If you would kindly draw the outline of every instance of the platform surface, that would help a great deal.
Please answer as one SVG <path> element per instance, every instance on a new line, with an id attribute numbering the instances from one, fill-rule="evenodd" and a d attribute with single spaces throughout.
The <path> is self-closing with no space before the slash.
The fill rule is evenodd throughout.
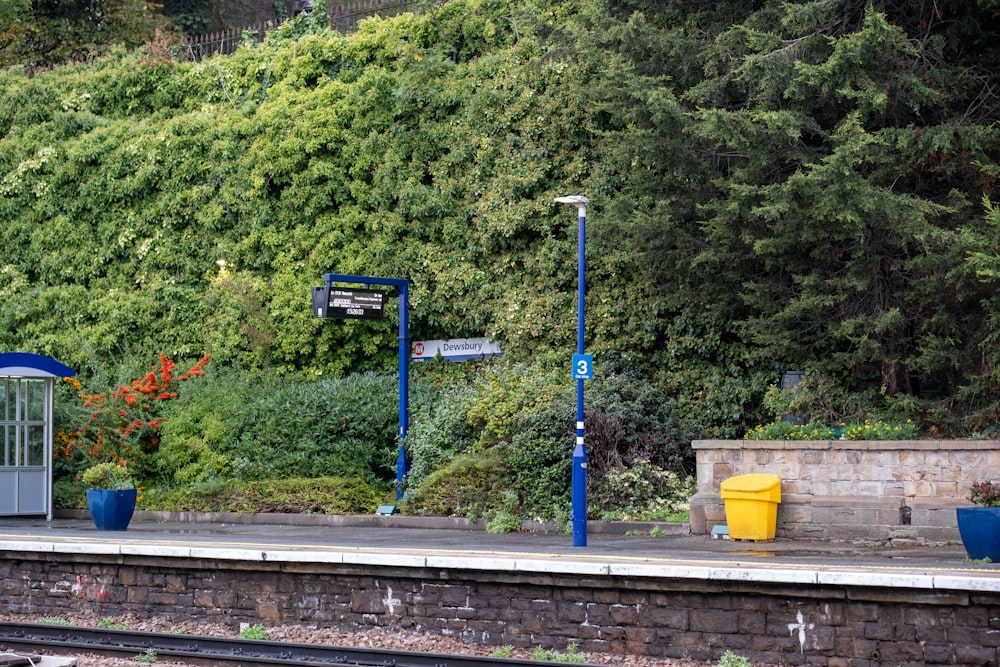
<path id="1" fill-rule="evenodd" d="M 484 531 L 435 526 L 433 521 L 394 517 L 383 526 L 372 526 L 369 517 L 303 520 L 304 524 L 134 520 L 126 531 L 98 531 L 89 520 L 0 517 L 0 552 L 80 553 L 234 560 L 333 563 L 514 571 L 570 575 L 658 577 L 897 587 L 930 590 L 1000 591 L 1000 563 L 971 562 L 960 543 L 880 543 L 780 538 L 772 541 L 741 541 L 703 535 L 691 536 L 683 523 L 664 531 L 644 532 L 635 529 L 626 533 L 588 531 L 586 546 L 574 546 L 571 534 L 537 531 L 494 534 Z"/>

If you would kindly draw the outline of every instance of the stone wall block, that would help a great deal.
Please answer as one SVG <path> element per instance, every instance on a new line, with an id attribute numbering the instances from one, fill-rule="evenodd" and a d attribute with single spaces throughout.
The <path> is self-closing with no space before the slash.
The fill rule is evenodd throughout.
<path id="1" fill-rule="evenodd" d="M 739 614 L 720 610 L 713 610 L 697 609 L 690 612 L 690 627 L 695 630 L 708 633 L 722 633 L 735 634 L 739 632 Z"/>
<path id="2" fill-rule="evenodd" d="M 643 609 L 639 616 L 639 622 L 643 625 L 658 628 L 663 628 L 679 630 L 688 630 L 690 626 L 689 623 L 689 610 L 685 608 L 678 608 L 660 607 L 656 606 Z"/>

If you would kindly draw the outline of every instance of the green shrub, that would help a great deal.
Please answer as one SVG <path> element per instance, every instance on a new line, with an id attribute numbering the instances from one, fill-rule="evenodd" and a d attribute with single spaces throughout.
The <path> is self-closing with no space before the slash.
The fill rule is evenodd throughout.
<path id="1" fill-rule="evenodd" d="M 751 663 L 746 657 L 736 654 L 729 650 L 727 650 L 721 657 L 717 663 L 718 667 L 751 667 Z"/>
<path id="2" fill-rule="evenodd" d="M 613 518 L 621 520 L 649 520 L 682 511 L 695 491 L 695 479 L 690 476 L 681 476 L 674 472 L 655 467 L 647 461 L 639 460 L 628 467 L 609 471 L 588 477 L 588 509 L 592 518 Z"/>
<path id="3" fill-rule="evenodd" d="M 807 372 L 800 382 L 791 390 L 783 390 L 775 385 L 770 387 L 764 396 L 763 403 L 766 410 L 771 416 L 776 418 L 783 414 L 794 414 L 819 423 L 835 424 L 847 421 L 855 421 L 877 410 L 882 400 L 881 395 L 872 388 L 860 391 L 851 385 L 852 379 L 848 377 L 836 378 L 819 373 Z"/>
<path id="4" fill-rule="evenodd" d="M 667 399 L 663 389 L 633 369 L 619 365 L 607 370 L 590 384 L 585 394 L 586 406 L 586 442 L 590 468 L 598 472 L 609 471 L 646 461 L 655 467 L 676 472 L 680 475 L 694 473 L 694 461 L 690 443 L 696 434 L 683 430 L 680 426 L 673 401 Z"/>
<path id="5" fill-rule="evenodd" d="M 520 529 L 521 525 L 519 514 L 520 505 L 517 494 L 512 490 L 508 489 L 501 492 L 498 505 L 486 511 L 483 516 L 486 521 L 486 532 L 496 534 L 514 532 Z"/>
<path id="6" fill-rule="evenodd" d="M 260 640 L 268 640 L 268 633 L 265 627 L 261 624 L 255 624 L 253 625 L 249 625 L 241 629 L 239 637 L 243 639 Z"/>
<path id="7" fill-rule="evenodd" d="M 288 477 L 361 477 L 372 483 L 394 479 L 398 428 L 398 381 L 396 376 L 367 374 L 305 381 L 266 373 L 231 371 L 177 401 L 163 428 L 163 442 L 155 462 L 162 484 L 179 485 L 220 476 L 246 480 Z"/>
<path id="8" fill-rule="evenodd" d="M 460 456 L 439 468 L 425 478 L 419 486 L 408 489 L 405 499 L 406 513 L 432 515 L 482 517 L 494 502 L 494 488 L 498 486 L 501 472 L 501 465 L 497 456 L 468 454 Z"/>
<path id="9" fill-rule="evenodd" d="M 351 514 L 370 514 L 385 501 L 389 491 L 387 486 L 374 486 L 360 478 L 332 478 L 297 478 L 244 482 L 229 482 L 183 488 L 161 495 L 150 492 L 144 500 L 145 506 L 153 510 L 254 513 L 259 512 L 282 513 Z"/>
<path id="10" fill-rule="evenodd" d="M 833 429 L 819 422 L 812 422 L 802 425 L 797 425 L 785 421 L 779 420 L 764 425 L 760 425 L 752 429 L 745 434 L 744 439 L 751 440 L 832 440 L 838 437 Z"/>
<path id="11" fill-rule="evenodd" d="M 557 651 L 544 649 L 540 647 L 536 647 L 532 652 L 532 659 L 538 661 L 570 663 L 587 663 L 586 657 L 582 655 L 578 652 L 578 646 L 572 643 L 568 645 L 565 653 L 561 653 Z"/>
<path id="12" fill-rule="evenodd" d="M 82 482 L 87 489 L 119 490 L 135 488 L 135 484 L 126 462 L 122 461 L 116 462 L 105 461 L 94 465 L 86 469 L 82 474 Z"/>
<path id="13" fill-rule="evenodd" d="M 576 385 L 565 371 L 512 365 L 496 365 L 487 370 L 468 406 L 468 419 L 481 435 L 472 450 L 493 453 L 500 462 L 501 488 L 515 493 L 518 499 L 516 514 L 522 518 L 558 521 L 566 515 L 569 502 L 572 458 L 575 445 Z M 631 513 L 649 512 L 665 502 L 664 479 L 681 480 L 690 461 L 690 442 L 679 433 L 670 401 L 650 381 L 625 368 L 612 366 L 609 372 L 586 385 L 586 439 L 591 479 L 597 480 L 637 466 L 646 478 L 656 477 L 648 471 L 672 471 L 676 474 L 641 488 L 624 498 L 615 499 L 610 491 L 602 497 L 602 510 L 628 508 Z M 512 503 L 493 497 L 486 505 L 500 517 L 511 512 Z M 670 493 L 672 504 L 686 501 L 686 490 L 678 489 L 678 493 Z"/>
<path id="14" fill-rule="evenodd" d="M 842 434 L 843 438 L 849 440 L 902 440 L 915 439 L 918 435 L 918 430 L 916 424 L 909 420 L 896 424 L 890 424 L 879 420 L 873 421 L 865 420 L 861 422 L 852 423 L 843 425 Z"/>
<path id="15" fill-rule="evenodd" d="M 470 449 L 475 443 L 477 435 L 469 421 L 469 408 L 476 395 L 475 388 L 466 382 L 459 380 L 435 391 L 423 389 L 421 398 L 423 406 L 411 409 L 411 426 L 406 437 L 406 449 L 411 461 L 406 484 L 417 487 L 437 468 Z M 424 387 L 424 383 L 413 383 L 416 388 Z"/>
<path id="16" fill-rule="evenodd" d="M 744 438 L 750 440 L 827 440 L 834 439 L 857 440 L 893 440 L 914 439 L 919 435 L 916 425 L 910 420 L 897 424 L 891 424 L 878 420 L 847 423 L 836 429 L 817 422 L 799 425 L 779 420 L 768 424 L 757 426 L 746 433 Z"/>

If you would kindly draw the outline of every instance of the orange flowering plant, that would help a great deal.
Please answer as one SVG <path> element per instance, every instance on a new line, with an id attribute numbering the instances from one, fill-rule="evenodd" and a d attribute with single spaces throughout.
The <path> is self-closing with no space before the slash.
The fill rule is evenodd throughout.
<path id="1" fill-rule="evenodd" d="M 159 447 L 159 429 L 165 420 L 162 414 L 162 403 L 178 398 L 180 385 L 190 379 L 204 375 L 204 368 L 210 358 L 207 354 L 184 373 L 176 373 L 176 362 L 161 354 L 158 365 L 140 379 L 120 386 L 112 392 L 99 394 L 82 393 L 80 384 L 74 377 L 64 379 L 76 389 L 78 397 L 84 402 L 73 426 L 58 433 L 54 455 L 55 459 L 83 459 L 86 465 L 109 463 L 130 469 L 137 477 L 142 478 L 144 460 Z"/>

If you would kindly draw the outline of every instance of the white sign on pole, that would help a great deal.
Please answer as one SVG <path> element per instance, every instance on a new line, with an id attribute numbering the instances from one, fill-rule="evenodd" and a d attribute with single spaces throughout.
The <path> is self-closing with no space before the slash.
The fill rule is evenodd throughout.
<path id="1" fill-rule="evenodd" d="M 446 360 L 458 362 L 484 358 L 501 356 L 500 345 L 485 338 L 415 341 L 412 345 L 412 360 L 417 361 L 429 360 L 439 356 Z"/>

